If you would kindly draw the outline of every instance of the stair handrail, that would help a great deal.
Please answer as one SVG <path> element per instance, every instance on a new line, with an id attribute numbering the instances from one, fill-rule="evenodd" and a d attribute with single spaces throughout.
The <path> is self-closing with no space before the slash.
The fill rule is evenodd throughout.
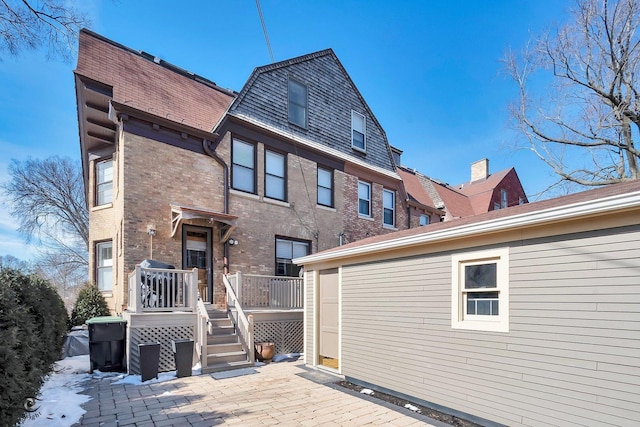
<path id="1" fill-rule="evenodd" d="M 208 312 L 202 299 L 198 299 L 196 307 L 197 314 L 196 323 L 196 331 L 195 335 L 196 341 L 196 351 L 199 357 L 201 368 L 203 372 L 208 368 L 208 355 L 207 348 L 208 342 L 207 337 L 207 333 L 211 324 Z"/>
<path id="2" fill-rule="evenodd" d="M 223 280 L 226 290 L 226 295 L 227 307 L 228 311 L 232 307 L 236 308 L 237 320 L 234 315 L 230 316 L 234 324 L 238 335 L 251 363 L 255 363 L 254 340 L 254 321 L 252 315 L 246 315 L 234 290 L 227 276 L 228 275 L 223 275 Z M 238 277 L 237 287 L 240 288 L 240 277 Z"/>

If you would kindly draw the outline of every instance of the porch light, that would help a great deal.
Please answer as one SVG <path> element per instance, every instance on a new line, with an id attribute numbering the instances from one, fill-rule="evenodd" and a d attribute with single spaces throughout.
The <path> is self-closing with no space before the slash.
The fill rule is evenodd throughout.
<path id="1" fill-rule="evenodd" d="M 231 238 L 229 238 L 228 241 L 229 245 L 238 245 L 239 241 L 235 239 Z"/>

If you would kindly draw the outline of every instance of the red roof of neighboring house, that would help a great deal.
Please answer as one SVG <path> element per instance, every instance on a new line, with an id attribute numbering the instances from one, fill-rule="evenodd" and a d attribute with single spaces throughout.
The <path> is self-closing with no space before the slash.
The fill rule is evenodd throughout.
<path id="1" fill-rule="evenodd" d="M 487 178 L 474 181 L 456 186 L 457 190 L 469 198 L 473 211 L 477 214 L 486 212 L 491 210 L 491 204 L 495 190 L 502 186 L 506 186 L 510 188 L 514 185 L 518 186 L 523 196 L 525 195 L 514 168 L 511 168 L 491 174 Z M 509 179 L 510 183 L 506 185 L 502 182 Z"/>
<path id="2" fill-rule="evenodd" d="M 75 74 L 111 86 L 113 91 L 113 100 L 173 121 L 210 132 L 222 117 L 235 97 L 234 92 L 218 87 L 212 82 L 146 54 L 134 51 L 87 30 L 81 30 L 79 40 L 78 62 Z"/>
<path id="3" fill-rule="evenodd" d="M 413 198 L 417 202 L 430 207 L 436 207 L 434 202 L 416 175 L 402 168 L 397 168 L 397 171 L 404 183 L 405 189 L 409 196 Z"/>

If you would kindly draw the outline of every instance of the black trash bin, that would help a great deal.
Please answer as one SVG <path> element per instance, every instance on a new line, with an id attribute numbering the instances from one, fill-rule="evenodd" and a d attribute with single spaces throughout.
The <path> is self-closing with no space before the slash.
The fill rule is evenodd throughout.
<path id="1" fill-rule="evenodd" d="M 194 341 L 190 339 L 184 339 L 180 340 L 172 340 L 172 347 L 176 369 L 176 377 L 187 377 L 192 375 L 192 367 L 193 355 Z"/>
<path id="2" fill-rule="evenodd" d="M 160 343 L 142 343 L 138 344 L 140 364 L 141 378 L 142 382 L 152 379 L 158 378 L 159 361 L 160 351 Z"/>
<path id="3" fill-rule="evenodd" d="M 97 369 L 104 372 L 109 372 L 116 371 L 120 372 L 124 371 L 125 366 L 126 330 L 126 321 L 120 317 L 112 316 L 105 316 L 103 317 L 95 317 L 86 321 L 89 332 L 89 348 L 91 371 Z"/>

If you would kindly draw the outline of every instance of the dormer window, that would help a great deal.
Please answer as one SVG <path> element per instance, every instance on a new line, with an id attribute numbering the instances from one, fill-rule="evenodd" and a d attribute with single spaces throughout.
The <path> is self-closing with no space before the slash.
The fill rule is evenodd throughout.
<path id="1" fill-rule="evenodd" d="M 503 189 L 501 189 L 501 196 L 500 207 L 503 209 L 508 207 L 508 195 L 507 190 Z"/>
<path id="2" fill-rule="evenodd" d="M 288 80 L 288 116 L 289 122 L 301 127 L 306 128 L 307 126 L 307 107 L 308 95 L 306 86 L 293 80 Z"/>
<path id="3" fill-rule="evenodd" d="M 358 150 L 362 151 L 366 151 L 366 123 L 365 116 L 359 113 L 352 110 L 351 118 L 352 126 L 352 147 Z"/>

